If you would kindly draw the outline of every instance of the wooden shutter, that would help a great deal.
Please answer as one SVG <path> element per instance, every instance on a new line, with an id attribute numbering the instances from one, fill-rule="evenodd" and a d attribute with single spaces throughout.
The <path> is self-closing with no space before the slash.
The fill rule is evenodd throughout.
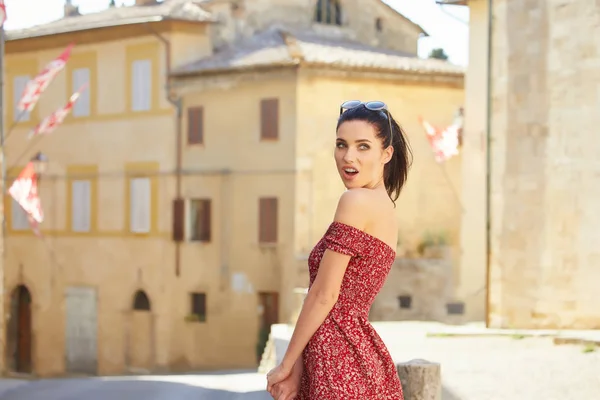
<path id="1" fill-rule="evenodd" d="M 199 240 L 202 241 L 209 242 L 211 239 L 211 200 L 205 199 L 201 201 L 201 206 L 199 210 L 198 209 L 200 223 L 199 230 Z"/>
<path id="2" fill-rule="evenodd" d="M 188 144 L 203 144 L 203 130 L 204 124 L 203 111 L 203 107 L 192 107 L 188 109 Z"/>
<path id="3" fill-rule="evenodd" d="M 150 60 L 137 60 L 132 63 L 132 86 L 131 90 L 132 108 L 133 111 L 147 111 L 151 109 L 152 97 L 152 64 Z"/>
<path id="4" fill-rule="evenodd" d="M 72 111 L 74 117 L 90 116 L 90 92 L 91 88 L 89 84 L 90 78 L 90 70 L 87 68 L 80 68 L 78 69 L 74 69 L 72 73 L 72 81 L 73 91 L 77 91 L 84 85 L 88 85 L 86 89 L 80 94 L 80 96 L 74 105 Z"/>
<path id="5" fill-rule="evenodd" d="M 265 99 L 261 100 L 261 139 L 265 140 L 274 140 L 278 139 L 279 135 L 279 100 L 275 98 Z"/>
<path id="6" fill-rule="evenodd" d="M 278 198 L 261 198 L 259 201 L 259 243 L 276 243 L 278 234 L 277 229 L 278 223 L 277 219 L 278 215 Z"/>
<path id="7" fill-rule="evenodd" d="M 130 182 L 130 231 L 136 233 L 147 233 L 150 231 L 151 219 L 151 203 L 151 186 L 149 178 L 133 178 Z"/>
<path id="8" fill-rule="evenodd" d="M 173 202 L 173 240 L 177 242 L 182 242 L 185 238 L 185 203 L 184 199 L 174 199 Z"/>
<path id="9" fill-rule="evenodd" d="M 91 206 L 91 184 L 89 180 L 77 180 L 72 182 L 71 215 L 72 215 L 71 222 L 71 229 L 75 232 L 90 232 Z"/>
<path id="10" fill-rule="evenodd" d="M 30 76 L 26 75 L 22 75 L 20 76 L 15 76 L 13 80 L 13 121 L 29 121 L 30 117 L 30 113 L 27 111 L 23 112 L 18 109 L 18 105 L 22 97 L 24 91 L 27 84 L 30 80 Z"/>

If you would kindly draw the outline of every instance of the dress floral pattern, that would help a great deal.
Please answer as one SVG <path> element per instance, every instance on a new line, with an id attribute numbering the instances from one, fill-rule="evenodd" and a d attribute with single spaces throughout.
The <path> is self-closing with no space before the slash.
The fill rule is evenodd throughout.
<path id="1" fill-rule="evenodd" d="M 349 225 L 333 221 L 323 237 L 314 248 L 309 256 L 310 288 L 315 280 L 321 260 L 326 249 L 351 256 L 342 284 L 338 300 L 329 314 L 310 340 L 303 352 L 304 370 L 302 378 L 300 392 L 295 400 L 403 400 L 402 387 L 393 361 L 385 345 L 368 320 L 369 309 L 385 281 L 395 258 L 395 251 L 381 240 Z"/>

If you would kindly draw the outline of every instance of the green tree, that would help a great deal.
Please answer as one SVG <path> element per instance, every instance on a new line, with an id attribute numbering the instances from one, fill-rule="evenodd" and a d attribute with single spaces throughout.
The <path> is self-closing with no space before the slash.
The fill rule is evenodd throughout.
<path id="1" fill-rule="evenodd" d="M 443 48 L 436 48 L 432 49 L 429 55 L 429 58 L 433 58 L 443 60 L 448 60 L 448 56 L 445 52 Z"/>

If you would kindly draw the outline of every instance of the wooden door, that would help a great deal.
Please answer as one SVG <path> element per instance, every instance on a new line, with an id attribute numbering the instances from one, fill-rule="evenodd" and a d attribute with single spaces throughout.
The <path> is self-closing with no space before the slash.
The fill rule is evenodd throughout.
<path id="1" fill-rule="evenodd" d="M 32 353 L 31 349 L 32 341 L 32 324 L 31 301 L 31 297 L 28 289 L 21 285 L 18 289 L 17 332 L 17 344 L 15 366 L 18 372 L 30 373 L 32 365 Z"/>
<path id="2" fill-rule="evenodd" d="M 278 305 L 279 301 L 277 292 L 265 292 L 259 293 L 260 303 L 263 311 L 261 317 L 261 328 L 265 328 L 270 329 L 271 324 L 276 324 L 278 321 L 278 316 L 279 312 Z"/>
<path id="3" fill-rule="evenodd" d="M 261 292 L 259 295 L 259 306 L 261 310 L 259 322 L 259 327 L 257 349 L 257 357 L 259 362 L 268 339 L 271 327 L 271 325 L 278 323 L 279 315 L 279 298 L 277 292 Z"/>

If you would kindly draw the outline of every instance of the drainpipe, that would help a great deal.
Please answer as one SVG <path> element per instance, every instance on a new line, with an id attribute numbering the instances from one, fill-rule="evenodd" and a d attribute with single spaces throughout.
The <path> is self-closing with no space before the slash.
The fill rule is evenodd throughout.
<path id="1" fill-rule="evenodd" d="M 488 0 L 488 43 L 487 66 L 487 101 L 486 132 L 486 224 L 486 303 L 485 307 L 486 319 L 486 327 L 490 327 L 490 300 L 491 272 L 491 222 L 491 170 L 492 166 L 491 159 L 491 152 L 492 98 L 492 50 L 493 18 L 493 0 Z"/>
<path id="2" fill-rule="evenodd" d="M 181 199 L 182 175 L 182 150 L 183 140 L 182 123 L 183 109 L 181 97 L 177 97 L 172 90 L 171 69 L 171 45 L 170 41 L 155 30 L 147 23 L 145 26 L 164 44 L 165 50 L 165 64 L 166 78 L 165 87 L 168 101 L 176 108 L 176 148 L 175 153 L 176 165 L 175 169 L 176 189 L 176 199 Z M 181 241 L 175 241 L 175 275 L 179 277 L 181 266 Z"/>

